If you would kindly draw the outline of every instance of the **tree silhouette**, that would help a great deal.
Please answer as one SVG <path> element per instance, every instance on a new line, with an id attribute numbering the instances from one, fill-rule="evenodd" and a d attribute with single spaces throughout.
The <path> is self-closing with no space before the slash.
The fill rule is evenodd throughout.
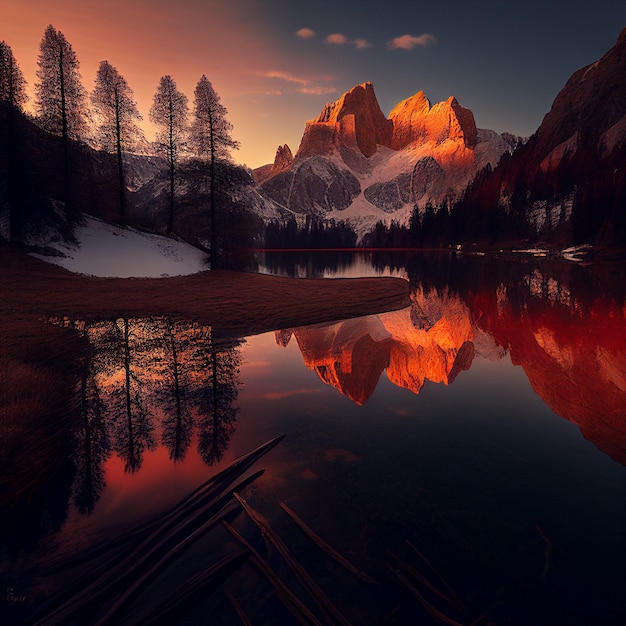
<path id="1" fill-rule="evenodd" d="M 240 365 L 241 357 L 235 346 L 218 348 L 213 340 L 205 354 L 206 363 L 205 370 L 208 374 L 207 385 L 202 394 L 200 404 L 198 447 L 198 451 L 207 465 L 212 465 L 221 460 L 235 429 L 235 425 L 238 408 L 234 406 L 238 393 Z"/>
<path id="2" fill-rule="evenodd" d="M 217 241 L 216 198 L 216 159 L 229 160 L 229 149 L 239 149 L 239 143 L 231 137 L 232 124 L 226 120 L 227 109 L 220 102 L 220 98 L 204 74 L 197 83 L 194 93 L 194 103 L 193 120 L 190 131 L 190 145 L 195 155 L 209 163 L 210 185 L 210 263 L 212 270 L 218 262 Z"/>
<path id="3" fill-rule="evenodd" d="M 77 56 L 63 34 L 50 24 L 46 29 L 40 45 L 37 75 L 39 81 L 35 86 L 38 120 L 41 127 L 50 132 L 61 136 L 63 141 L 63 151 L 65 198 L 66 205 L 71 209 L 70 158 L 70 139 L 77 140 L 84 138 L 86 131 L 86 93 L 82 85 Z"/>
<path id="4" fill-rule="evenodd" d="M 111 373 L 115 375 L 115 382 L 111 390 L 107 407 L 110 413 L 112 448 L 125 462 L 125 471 L 133 473 L 141 468 L 144 452 L 155 448 L 154 425 L 146 410 L 142 392 L 142 386 L 138 374 L 137 351 L 142 320 L 131 320 L 122 318 L 114 322 L 113 333 L 117 340 L 106 357 Z"/>
<path id="5" fill-rule="evenodd" d="M 74 502 L 80 513 L 91 513 L 105 486 L 104 471 L 104 464 L 109 455 L 110 448 L 106 421 L 104 417 L 105 407 L 100 396 L 100 392 L 96 383 L 96 371 L 93 360 L 94 347 L 89 343 L 86 348 L 81 376 L 79 416 L 74 433 L 74 446 L 73 455 L 76 472 L 72 487 Z"/>
<path id="6" fill-rule="evenodd" d="M 150 119 L 158 128 L 156 140 L 157 151 L 165 156 L 168 160 L 170 177 L 170 203 L 167 232 L 171 233 L 174 229 L 174 214 L 175 168 L 181 153 L 185 147 L 185 136 L 187 128 L 188 108 L 188 98 L 178 90 L 175 82 L 171 76 L 167 75 L 162 77 L 155 93 L 152 106 L 149 113 Z"/>
<path id="7" fill-rule="evenodd" d="M 2 40 L 0 46 L 0 102 L 7 103 L 6 114 L 7 119 L 4 146 L 6 158 L 6 184 L 8 203 L 8 213 L 9 217 L 8 236 L 9 240 L 13 241 L 18 233 L 16 208 L 20 191 L 20 168 L 18 164 L 16 137 L 18 120 L 19 115 L 15 112 L 23 110 L 23 106 L 27 100 L 27 96 L 25 88 L 26 82 L 9 46 Z"/>
<path id="8" fill-rule="evenodd" d="M 170 319 L 165 319 L 163 333 L 164 361 L 161 367 L 157 364 L 152 369 L 158 380 L 155 397 L 164 414 L 162 425 L 162 443 L 168 448 L 170 459 L 176 462 L 183 460 L 191 443 L 194 421 L 190 409 L 190 392 L 193 385 L 192 381 L 196 375 L 196 370 L 200 371 L 200 364 L 194 360 L 193 350 L 199 338 L 194 335 L 192 326 L 174 322 Z"/>
<path id="9" fill-rule="evenodd" d="M 22 110 L 28 98 L 26 91 L 26 82 L 19 66 L 14 57 L 10 46 L 4 41 L 0 41 L 0 101 L 7 102 L 18 110 Z"/>
<path id="10" fill-rule="evenodd" d="M 137 150 L 145 140 L 143 132 L 137 123 L 142 119 L 135 102 L 133 93 L 126 81 L 119 73 L 117 69 L 105 60 L 100 63 L 95 80 L 95 86 L 90 98 L 97 117 L 97 131 L 96 140 L 99 147 L 109 152 L 116 152 L 118 168 L 119 196 L 120 213 L 119 222 L 122 227 L 127 225 L 125 181 L 122 155 L 123 151 Z"/>

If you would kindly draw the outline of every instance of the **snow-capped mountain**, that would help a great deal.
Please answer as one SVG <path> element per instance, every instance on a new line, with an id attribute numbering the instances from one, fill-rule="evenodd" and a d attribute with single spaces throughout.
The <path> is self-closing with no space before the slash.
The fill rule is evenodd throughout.
<path id="1" fill-rule="evenodd" d="M 347 220 L 359 230 L 369 227 L 378 220 L 406 222 L 414 207 L 424 208 L 429 202 L 435 204 L 456 198 L 478 171 L 488 164 L 495 165 L 503 153 L 512 151 L 520 138 L 477 128 L 472 113 L 454 98 L 432 105 L 422 91 L 396 105 L 387 117 L 382 113 L 371 83 L 364 83 L 353 88 L 335 102 L 327 104 L 317 118 L 307 122 L 298 151 L 294 158 L 288 146 L 279 146 L 274 164 L 255 169 L 255 177 L 264 195 L 292 213 L 316 215 L 338 220 Z"/>

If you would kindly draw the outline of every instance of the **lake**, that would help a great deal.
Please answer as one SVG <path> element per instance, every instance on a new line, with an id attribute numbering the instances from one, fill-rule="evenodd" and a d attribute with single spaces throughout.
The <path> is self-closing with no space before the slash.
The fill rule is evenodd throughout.
<path id="1" fill-rule="evenodd" d="M 411 305 L 403 310 L 243 337 L 225 336 L 194 320 L 151 317 L 97 321 L 51 316 L 31 331 L 41 346 L 22 371 L 9 371 L 0 397 L 4 424 L 0 446 L 0 476 L 2 547 L 0 613 L 8 623 L 321 624 L 621 624 L 626 614 L 626 304 L 623 264 L 580 265 L 526 254 L 490 256 L 360 253 L 264 254 L 257 257 L 257 271 L 296 277 L 400 276 L 411 282 Z M 41 354 L 72 353 L 72 366 L 49 380 L 39 375 Z M 231 464 L 240 456 L 284 434 L 237 475 Z M 238 490 L 249 511 L 221 496 L 250 476 Z M 194 490 L 221 471 L 230 472 L 199 491 Z M 351 564 L 340 563 L 328 545 Z"/>

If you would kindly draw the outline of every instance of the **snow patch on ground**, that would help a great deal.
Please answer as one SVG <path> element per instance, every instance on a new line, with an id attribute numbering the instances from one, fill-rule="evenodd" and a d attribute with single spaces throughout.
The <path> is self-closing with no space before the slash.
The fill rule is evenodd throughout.
<path id="1" fill-rule="evenodd" d="M 76 227 L 75 234 L 79 245 L 70 244 L 63 242 L 52 242 L 48 244 L 64 255 L 54 257 L 37 254 L 32 255 L 45 261 L 57 264 L 73 272 L 100 277 L 159 277 L 188 275 L 208 269 L 205 253 L 184 242 L 127 228 L 123 229 L 86 215 L 83 224 Z"/>

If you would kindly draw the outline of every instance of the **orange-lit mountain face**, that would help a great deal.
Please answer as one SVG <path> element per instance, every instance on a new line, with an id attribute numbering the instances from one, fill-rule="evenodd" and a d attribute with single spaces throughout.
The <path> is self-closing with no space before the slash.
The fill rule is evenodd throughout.
<path id="1" fill-rule="evenodd" d="M 393 215 L 395 219 L 406 220 L 414 205 L 423 207 L 429 202 L 438 202 L 456 195 L 478 171 L 488 163 L 495 165 L 503 153 L 513 148 L 518 138 L 477 129 L 472 112 L 461 106 L 454 97 L 432 106 L 422 91 L 396 105 L 387 118 L 382 113 L 371 82 L 356 86 L 334 102 L 328 103 L 316 118 L 307 122 L 299 148 L 292 162 L 285 161 L 286 146 L 279 147 L 274 165 L 262 167 L 255 171 L 255 176 L 265 195 L 295 213 L 326 214 L 338 211 L 337 218 L 366 218 L 379 219 Z"/>
<path id="2" fill-rule="evenodd" d="M 462 370 L 469 369 L 476 355 L 496 360 L 509 351 L 513 364 L 522 366 L 534 390 L 555 413 L 577 424 L 585 437 L 620 463 L 626 464 L 626 307 L 613 301 L 596 299 L 590 306 L 584 306 L 574 298 L 566 284 L 536 270 L 525 277 L 523 283 L 471 292 L 463 298 L 445 291 L 415 289 L 410 307 L 404 310 L 346 321 L 329 326 L 310 327 L 277 333 L 277 341 L 284 346 L 292 336 L 296 339 L 306 365 L 318 374 L 321 379 L 358 404 L 363 405 L 371 398 L 383 371 L 392 383 L 418 394 L 426 381 L 450 385 Z"/>
<path id="3" fill-rule="evenodd" d="M 469 310 L 458 297 L 445 293 L 440 295 L 433 290 L 427 293 L 418 290 L 412 294 L 411 306 L 403 310 L 349 320 L 328 326 L 308 327 L 291 331 L 302 353 L 305 364 L 317 373 L 324 382 L 335 387 L 344 395 L 362 406 L 372 395 L 384 370 L 391 383 L 418 393 L 426 381 L 450 384 L 461 370 L 468 369 L 474 356 L 474 331 Z M 282 330 L 277 336 L 277 342 L 283 346 L 288 342 Z"/>

